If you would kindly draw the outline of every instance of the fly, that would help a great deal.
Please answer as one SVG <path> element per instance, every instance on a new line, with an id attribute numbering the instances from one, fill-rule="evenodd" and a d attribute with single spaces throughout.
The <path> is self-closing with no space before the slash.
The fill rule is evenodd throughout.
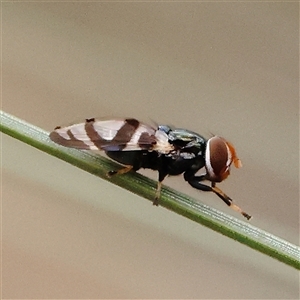
<path id="1" fill-rule="evenodd" d="M 158 205 L 162 183 L 166 176 L 183 174 L 184 179 L 193 187 L 199 190 L 213 192 L 225 202 L 230 207 L 241 214 L 249 220 L 252 217 L 242 210 L 220 189 L 215 185 L 226 179 L 230 173 L 230 168 L 232 164 L 239 169 L 242 165 L 240 160 L 237 156 L 234 146 L 222 137 L 216 136 L 206 139 L 197 133 L 184 129 L 174 128 L 165 125 L 161 125 L 155 128 L 140 122 L 132 118 L 124 119 L 100 120 L 92 118 L 84 120 L 85 122 L 63 127 L 56 127 L 50 134 L 50 139 L 54 142 L 62 146 L 86 150 L 103 150 L 107 156 L 123 165 L 121 169 L 108 172 L 108 176 L 120 175 L 131 171 L 137 171 L 142 168 L 150 169 L 158 171 L 158 182 L 155 197 L 153 201 L 153 205 Z M 201 169 L 205 170 L 203 174 L 195 175 Z M 204 181 L 209 181 L 210 185 L 204 184 Z"/>

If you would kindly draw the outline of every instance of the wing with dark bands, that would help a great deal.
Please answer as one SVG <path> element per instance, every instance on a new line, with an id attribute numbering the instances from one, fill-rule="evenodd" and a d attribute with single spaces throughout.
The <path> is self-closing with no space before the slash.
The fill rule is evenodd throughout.
<path id="1" fill-rule="evenodd" d="M 167 134 L 162 131 L 153 128 L 134 119 L 116 120 L 105 120 L 87 119 L 84 123 L 80 123 L 64 127 L 58 127 L 50 133 L 50 139 L 56 143 L 68 147 L 80 149 L 91 150 L 118 151 L 150 150 L 155 150 L 163 153 L 167 153 L 173 149 L 169 143 Z"/>

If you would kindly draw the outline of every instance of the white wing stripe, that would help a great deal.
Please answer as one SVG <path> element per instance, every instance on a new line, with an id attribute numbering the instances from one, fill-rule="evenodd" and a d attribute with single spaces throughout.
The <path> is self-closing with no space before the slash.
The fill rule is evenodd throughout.
<path id="1" fill-rule="evenodd" d="M 55 132 L 59 134 L 62 138 L 66 140 L 70 140 L 71 139 L 66 130 L 64 129 L 66 128 L 61 128 L 63 129 L 56 129 Z"/>
<path id="2" fill-rule="evenodd" d="M 132 147 L 132 145 L 136 145 L 134 146 L 137 147 L 142 134 L 147 133 L 149 133 L 149 135 L 154 135 L 155 131 L 154 129 L 147 127 L 149 126 L 145 126 L 142 124 L 140 124 L 131 138 L 131 139 L 127 144 L 127 146 L 123 149 L 126 150 L 130 150 Z"/>
<path id="3" fill-rule="evenodd" d="M 106 121 L 95 121 L 93 125 L 94 129 L 101 138 L 105 140 L 110 141 L 114 139 L 119 130 L 125 123 L 125 121 L 121 121 L 110 120 Z"/>

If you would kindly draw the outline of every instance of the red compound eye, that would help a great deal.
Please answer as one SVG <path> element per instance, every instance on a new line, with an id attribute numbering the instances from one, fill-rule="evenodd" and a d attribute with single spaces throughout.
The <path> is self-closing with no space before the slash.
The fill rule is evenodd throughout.
<path id="1" fill-rule="evenodd" d="M 206 163 L 206 168 L 209 179 L 215 182 L 220 182 L 227 178 L 230 173 L 230 166 L 233 162 L 236 168 L 242 167 L 241 161 L 237 158 L 235 150 L 233 146 L 223 138 L 216 136 L 212 137 L 214 138 L 209 139 L 207 143 L 205 159 Z"/>

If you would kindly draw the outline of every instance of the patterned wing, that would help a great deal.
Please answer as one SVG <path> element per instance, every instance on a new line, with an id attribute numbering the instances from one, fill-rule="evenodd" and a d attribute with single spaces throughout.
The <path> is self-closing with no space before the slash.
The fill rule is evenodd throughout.
<path id="1" fill-rule="evenodd" d="M 80 149 L 91 150 L 117 151 L 152 150 L 164 153 L 169 153 L 174 148 L 169 144 L 167 135 L 164 131 L 157 130 L 145 124 L 141 123 L 137 119 L 114 120 L 98 120 L 94 119 L 87 119 L 84 123 L 80 123 L 64 127 L 58 127 L 50 133 L 50 139 L 56 143 L 68 147 Z"/>

